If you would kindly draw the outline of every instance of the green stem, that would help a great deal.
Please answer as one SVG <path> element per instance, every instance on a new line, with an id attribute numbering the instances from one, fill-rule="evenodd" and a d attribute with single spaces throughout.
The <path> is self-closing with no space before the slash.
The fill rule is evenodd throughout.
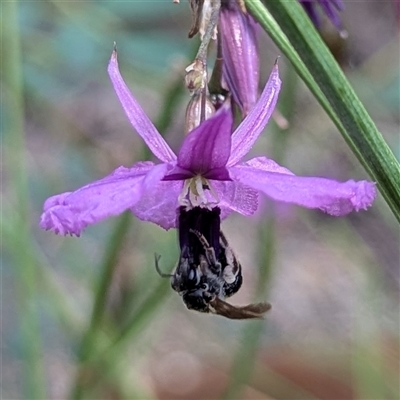
<path id="1" fill-rule="evenodd" d="M 94 337 L 101 324 L 106 309 L 108 292 L 110 287 L 117 264 L 119 254 L 123 246 L 125 237 L 128 232 L 131 222 L 131 214 L 126 212 L 118 218 L 116 226 L 108 243 L 108 247 L 105 252 L 105 259 L 100 269 L 102 272 L 100 281 L 98 285 L 89 328 L 87 332 L 87 336 L 83 340 L 81 352 L 81 359 L 86 359 L 88 355 L 93 347 Z"/>
<path id="2" fill-rule="evenodd" d="M 130 227 L 131 217 L 130 213 L 126 212 L 118 218 L 117 224 L 112 235 L 108 243 L 103 264 L 100 269 L 101 271 L 100 279 L 96 291 L 94 304 L 89 327 L 82 340 L 79 352 L 79 358 L 81 365 L 78 371 L 76 382 L 72 395 L 72 399 L 81 399 L 84 393 L 86 385 L 86 376 L 87 372 L 85 366 L 85 361 L 91 357 L 95 350 L 97 342 L 98 336 L 106 309 L 108 293 L 110 288 L 117 263 L 118 256 L 123 246 L 125 237 Z"/>
<path id="3" fill-rule="evenodd" d="M 231 372 L 229 375 L 230 379 L 229 384 L 222 396 L 221 399 L 228 400 L 242 398 L 242 392 L 245 386 L 249 381 L 252 375 L 262 334 L 264 330 L 264 321 L 249 321 L 247 326 L 243 329 L 241 342 L 244 344 L 240 346 L 234 358 Z"/>
<path id="4" fill-rule="evenodd" d="M 103 351 L 90 354 L 87 359 L 82 362 L 81 371 L 96 371 L 95 379 L 91 379 L 87 382 L 83 382 L 87 388 L 89 385 L 93 391 L 98 385 L 103 384 L 108 381 L 112 383 L 113 379 L 113 370 L 128 346 L 133 343 L 138 336 L 143 333 L 148 324 L 153 320 L 155 314 L 161 305 L 165 303 L 167 296 L 171 293 L 169 280 L 164 279 L 159 281 L 151 292 L 151 294 L 134 314 L 124 328 L 112 343 Z M 83 394 L 83 390 L 79 391 L 76 386 L 73 399 L 82 398 L 77 396 Z M 84 378 L 84 374 L 81 376 Z"/>
<path id="5" fill-rule="evenodd" d="M 338 128 L 346 142 L 364 167 L 367 172 L 377 183 L 379 189 L 396 218 L 400 221 L 400 165 L 358 98 L 341 70 L 319 35 L 315 30 L 300 4 L 296 1 L 278 0 L 268 1 L 265 6 L 258 0 L 246 0 L 246 7 L 292 63 L 296 70 Z"/>
<path id="6" fill-rule="evenodd" d="M 151 295 L 146 300 L 143 304 L 133 316 L 118 336 L 104 353 L 101 358 L 107 360 L 107 364 L 113 364 L 129 343 L 135 339 L 145 328 L 159 308 L 165 302 L 168 295 L 171 294 L 171 287 L 169 279 L 162 279 L 157 284 L 152 291 Z M 172 270 L 172 267 L 166 271 L 167 273 Z"/>
<path id="7" fill-rule="evenodd" d="M 29 256 L 27 249 L 30 243 L 29 214 L 29 198 L 26 159 L 26 152 L 24 128 L 24 110 L 22 72 L 21 65 L 22 63 L 18 19 L 18 8 L 17 1 L 13 0 L 1 6 L 3 28 L 2 47 L 7 47 L 7 57 L 2 58 L 2 68 L 6 84 L 2 89 L 2 94 L 6 93 L 8 102 L 7 119 L 9 126 L 5 135 L 5 145 L 9 159 L 8 164 L 10 171 L 14 202 L 17 215 L 14 221 L 14 227 L 18 235 L 13 254 L 16 278 L 16 283 L 15 287 L 18 301 L 18 316 L 20 320 L 21 342 L 24 357 L 22 381 L 24 385 L 25 398 L 36 399 L 46 398 L 46 391 L 44 373 L 42 361 L 43 357 L 37 306 L 37 291 L 35 266 Z M 2 115 L 1 121 L 3 126 L 5 116 Z"/>

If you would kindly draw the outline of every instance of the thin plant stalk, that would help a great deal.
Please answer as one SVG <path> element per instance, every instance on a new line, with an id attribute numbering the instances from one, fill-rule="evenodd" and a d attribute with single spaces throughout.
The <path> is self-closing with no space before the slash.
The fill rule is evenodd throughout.
<path id="1" fill-rule="evenodd" d="M 19 319 L 20 339 L 24 358 L 22 370 L 24 386 L 24 398 L 37 399 L 46 398 L 46 389 L 44 376 L 43 359 L 37 300 L 37 278 L 35 266 L 26 250 L 30 245 L 29 212 L 29 198 L 26 159 L 26 142 L 24 130 L 24 103 L 23 98 L 22 63 L 18 19 L 18 2 L 12 0 L 6 4 L 2 4 L 1 9 L 4 36 L 2 40 L 3 47 L 7 47 L 7 57 L 2 58 L 2 68 L 6 85 L 1 89 L 7 92 L 9 125 L 6 130 L 4 143 L 7 150 L 8 164 L 10 172 L 12 189 L 11 194 L 14 200 L 16 216 L 13 221 L 15 229 L 18 233 L 18 239 L 12 252 L 14 261 L 15 283 Z"/>
<path id="2" fill-rule="evenodd" d="M 89 326 L 82 340 L 78 356 L 81 364 L 78 370 L 74 389 L 71 398 L 78 399 L 82 398 L 85 388 L 86 371 L 84 367 L 84 363 L 93 353 L 97 344 L 98 334 L 100 330 L 106 309 L 107 303 L 107 298 L 117 264 L 118 257 L 124 243 L 124 238 L 129 230 L 131 219 L 131 215 L 127 212 L 118 218 L 116 226 L 108 242 L 107 248 L 105 252 L 104 261 L 100 269 L 100 277 L 95 294 L 95 298 Z"/>

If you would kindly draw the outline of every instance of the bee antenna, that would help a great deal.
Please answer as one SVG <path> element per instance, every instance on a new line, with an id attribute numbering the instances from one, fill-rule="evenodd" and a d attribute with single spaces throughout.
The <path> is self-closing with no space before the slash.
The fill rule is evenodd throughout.
<path id="1" fill-rule="evenodd" d="M 167 274 L 161 271 L 159 267 L 159 261 L 161 257 L 161 255 L 159 255 L 156 253 L 154 254 L 155 258 L 155 267 L 157 272 L 160 276 L 164 278 L 168 278 L 173 276 L 173 274 Z"/>

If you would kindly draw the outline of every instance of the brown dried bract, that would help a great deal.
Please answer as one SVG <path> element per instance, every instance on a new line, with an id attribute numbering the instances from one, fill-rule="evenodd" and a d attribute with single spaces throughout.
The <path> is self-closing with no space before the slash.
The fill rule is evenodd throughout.
<path id="1" fill-rule="evenodd" d="M 205 0 L 189 0 L 190 5 L 192 10 L 192 26 L 188 34 L 189 38 L 191 38 L 199 32 L 201 21 L 202 12 L 204 1 Z"/>
<path id="2" fill-rule="evenodd" d="M 242 12 L 246 14 L 247 13 L 246 4 L 245 6 L 245 1 L 243 0 L 237 0 L 237 1 Z"/>

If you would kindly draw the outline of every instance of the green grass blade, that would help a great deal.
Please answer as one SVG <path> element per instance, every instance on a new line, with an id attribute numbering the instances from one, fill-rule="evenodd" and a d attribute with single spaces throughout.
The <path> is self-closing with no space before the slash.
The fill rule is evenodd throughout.
<path id="1" fill-rule="evenodd" d="M 20 345 L 22 353 L 22 375 L 20 379 L 23 384 L 23 396 L 32 399 L 42 399 L 46 397 L 46 389 L 43 364 L 43 355 L 39 319 L 37 283 L 37 273 L 35 266 L 26 250 L 30 243 L 28 175 L 24 126 L 24 112 L 22 62 L 22 58 L 18 19 L 18 5 L 16 1 L 12 1 L 1 5 L 2 28 L 2 47 L 7 48 L 7 56 L 2 59 L 1 68 L 5 84 L 2 88 L 2 100 L 7 98 L 6 111 L 1 119 L 1 132 L 4 128 L 4 144 L 7 151 L 6 155 L 10 184 L 10 194 L 15 206 L 17 216 L 13 227 L 18 234 L 17 241 L 12 245 L 11 251 L 15 277 L 15 289 L 17 301 L 17 312 L 19 320 L 19 331 L 15 332 L 15 336 L 20 338 Z"/>
<path id="2" fill-rule="evenodd" d="M 72 395 L 72 399 L 79 399 L 83 397 L 86 387 L 84 362 L 89 358 L 94 351 L 98 340 L 98 337 L 101 332 L 101 327 L 106 309 L 107 299 L 110 287 L 112 283 L 118 257 L 131 223 L 131 214 L 126 212 L 118 218 L 115 228 L 109 240 L 108 240 L 103 263 L 100 269 L 100 278 L 95 291 L 95 298 L 89 327 L 83 337 L 78 355 L 81 363 L 77 375 L 75 386 Z"/>
<path id="3" fill-rule="evenodd" d="M 400 166 L 393 153 L 379 132 L 338 65 L 300 5 L 296 0 L 289 1 L 281 0 L 268 1 L 265 6 L 258 0 L 246 1 L 246 7 L 292 63 L 294 67 L 325 110 L 336 125 L 349 146 L 373 180 L 376 181 L 379 189 L 396 218 L 400 222 Z"/>

